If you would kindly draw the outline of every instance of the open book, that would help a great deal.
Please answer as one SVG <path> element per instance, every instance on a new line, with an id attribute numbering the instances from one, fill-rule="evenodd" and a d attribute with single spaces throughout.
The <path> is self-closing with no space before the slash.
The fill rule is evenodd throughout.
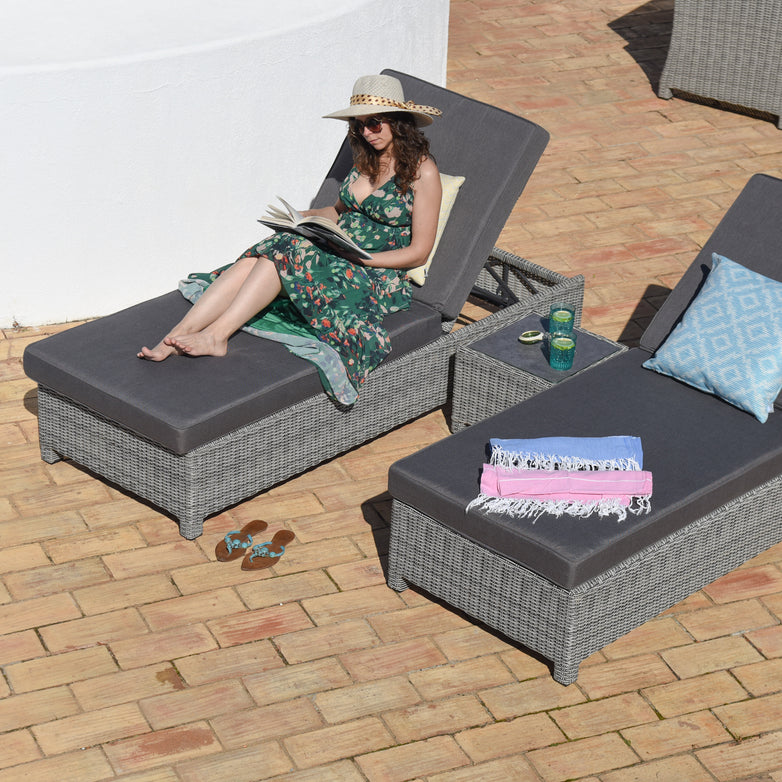
<path id="1" fill-rule="evenodd" d="M 337 254 L 349 260 L 364 259 L 371 259 L 371 255 L 357 245 L 343 229 L 330 219 L 317 215 L 305 216 L 296 210 L 283 199 L 278 196 L 286 211 L 274 205 L 268 205 L 266 215 L 257 221 L 275 230 L 294 232 L 320 245 L 326 244 L 328 250 Z"/>

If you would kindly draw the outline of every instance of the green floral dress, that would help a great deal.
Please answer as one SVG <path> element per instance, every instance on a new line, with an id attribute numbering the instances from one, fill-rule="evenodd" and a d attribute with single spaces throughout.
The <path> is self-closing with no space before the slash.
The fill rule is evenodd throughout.
<path id="1" fill-rule="evenodd" d="M 285 293 L 245 324 L 244 330 L 262 337 L 282 342 L 293 352 L 317 365 L 327 394 L 342 404 L 352 404 L 358 398 L 358 387 L 391 350 L 389 337 L 382 325 L 384 315 L 409 308 L 412 294 L 411 283 L 403 270 L 368 267 L 348 261 L 293 233 L 278 232 L 247 250 L 241 257 L 267 257 L 275 264 Z M 350 187 L 360 174 L 354 167 L 342 184 L 339 197 L 347 208 L 338 221 L 359 246 L 373 253 L 408 246 L 411 239 L 413 191 L 402 194 L 393 178 L 359 203 L 353 195 Z M 208 274 L 192 274 L 180 284 L 180 291 L 193 302 L 227 266 Z"/>

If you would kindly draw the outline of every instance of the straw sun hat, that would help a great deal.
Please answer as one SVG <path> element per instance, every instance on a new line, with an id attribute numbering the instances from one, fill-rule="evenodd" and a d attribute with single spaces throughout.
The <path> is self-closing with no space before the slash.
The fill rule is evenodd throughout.
<path id="1" fill-rule="evenodd" d="M 396 112 L 407 112 L 413 115 L 418 126 L 430 125 L 434 116 L 441 116 L 441 111 L 434 107 L 416 104 L 411 101 L 405 102 L 402 85 L 400 81 L 394 77 L 386 75 L 370 75 L 360 77 L 354 85 L 349 107 L 326 115 L 324 117 L 348 120 L 355 117 Z"/>

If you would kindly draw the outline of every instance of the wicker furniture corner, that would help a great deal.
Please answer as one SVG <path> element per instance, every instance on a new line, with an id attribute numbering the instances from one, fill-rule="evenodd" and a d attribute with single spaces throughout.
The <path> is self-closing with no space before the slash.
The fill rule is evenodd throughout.
<path id="1" fill-rule="evenodd" d="M 676 0 L 670 46 L 658 89 L 659 98 L 670 99 L 673 89 L 693 95 L 776 115 L 778 127 L 782 128 L 782 4 L 776 0 L 708 0 Z"/>

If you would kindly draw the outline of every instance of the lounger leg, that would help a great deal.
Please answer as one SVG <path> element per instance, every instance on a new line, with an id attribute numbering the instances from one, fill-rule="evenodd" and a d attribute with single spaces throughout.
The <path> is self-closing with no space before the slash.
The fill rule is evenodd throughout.
<path id="1" fill-rule="evenodd" d="M 201 536 L 203 532 L 204 516 L 199 516 L 197 517 L 179 517 L 178 519 L 180 535 L 186 539 L 193 540 Z"/>
<path id="2" fill-rule="evenodd" d="M 566 686 L 573 683 L 577 680 L 580 662 L 572 663 L 573 662 L 554 661 L 553 678 L 558 682 Z"/>
<path id="3" fill-rule="evenodd" d="M 406 590 L 409 586 L 406 580 L 399 575 L 396 563 L 396 552 L 394 551 L 392 546 L 389 552 L 387 580 L 387 584 L 390 588 L 400 592 Z"/>
<path id="4" fill-rule="evenodd" d="M 42 444 L 40 446 L 40 451 L 42 460 L 49 464 L 53 464 L 61 460 L 61 456 L 55 451 L 51 448 Z"/>
<path id="5" fill-rule="evenodd" d="M 387 585 L 392 589 L 399 592 L 406 590 L 410 585 L 402 578 L 400 576 L 394 575 L 389 572 L 389 575 L 387 579 Z"/>
<path id="6" fill-rule="evenodd" d="M 387 567 L 387 584 L 390 588 L 400 592 L 405 590 L 410 586 L 400 573 L 399 562 L 404 560 L 404 554 L 405 548 L 402 544 L 404 533 L 404 519 L 398 518 L 399 510 L 395 500 L 392 505 L 390 532 Z"/>

